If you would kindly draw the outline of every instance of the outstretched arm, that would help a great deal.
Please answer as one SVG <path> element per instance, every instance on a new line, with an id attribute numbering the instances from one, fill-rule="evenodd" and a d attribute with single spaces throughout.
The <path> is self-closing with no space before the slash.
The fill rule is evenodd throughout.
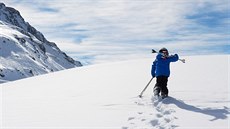
<path id="1" fill-rule="evenodd" d="M 170 56 L 167 58 L 171 61 L 169 62 L 175 62 L 179 60 L 179 58 L 178 54 L 175 54 Z"/>

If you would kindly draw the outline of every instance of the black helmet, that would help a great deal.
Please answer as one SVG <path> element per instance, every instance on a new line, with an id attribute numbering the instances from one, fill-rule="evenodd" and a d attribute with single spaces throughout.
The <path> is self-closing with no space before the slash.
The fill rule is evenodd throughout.
<path id="1" fill-rule="evenodd" d="M 168 50 L 165 48 L 161 48 L 159 51 L 159 53 L 165 53 L 163 54 L 169 55 Z"/>
<path id="2" fill-rule="evenodd" d="M 161 48 L 159 51 L 159 53 L 163 53 L 163 51 L 167 51 L 167 52 L 169 51 L 165 48 Z"/>

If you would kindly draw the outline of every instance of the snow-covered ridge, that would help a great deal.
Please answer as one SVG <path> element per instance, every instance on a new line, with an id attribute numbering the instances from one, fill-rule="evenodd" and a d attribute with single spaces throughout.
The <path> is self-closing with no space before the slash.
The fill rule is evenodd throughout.
<path id="1" fill-rule="evenodd" d="M 7 83 L 1 85 L 0 92 L 0 97 L 2 97 L 2 112 L 0 112 L 0 121 L 2 121 L 2 129 L 7 129 L 17 127 L 18 129 L 33 128 L 41 129 L 45 128 L 60 128 L 71 129 L 75 128 L 100 129 L 140 129 L 144 128 L 149 129 L 229 129 L 230 108 L 229 79 L 229 55 L 217 55 L 213 56 L 202 56 L 180 57 L 186 59 L 186 64 L 179 61 L 171 64 L 171 76 L 168 81 L 169 95 L 170 97 L 160 103 L 152 99 L 153 92 L 152 91 L 155 84 L 155 78 L 144 93 L 142 99 L 138 98 L 139 94 L 151 78 L 150 72 L 153 58 L 120 62 L 94 65 L 71 69 L 66 70 Z"/>
<path id="2" fill-rule="evenodd" d="M 23 17 L 19 14 L 21 13 L 15 9 L 11 7 L 6 7 L 5 4 L 1 3 L 0 2 L 0 7 L 1 13 L 0 11 L 1 21 L 3 21 L 10 24 L 18 27 L 22 29 L 23 31 L 24 29 L 24 34 L 28 35 L 28 33 L 29 33 L 35 36 L 39 41 L 44 42 L 48 42 L 41 32 L 38 31 L 32 26 L 27 22 L 25 22 Z"/>
<path id="3" fill-rule="evenodd" d="M 73 60 L 72 58 L 68 56 L 57 47 L 56 44 L 48 41 L 41 32 L 38 31 L 27 22 L 25 22 L 23 18 L 18 11 L 10 7 L 6 7 L 4 3 L 0 3 L 0 83 L 8 81 L 11 81 L 19 79 L 33 76 L 61 70 L 81 66 L 83 65 L 78 61 Z"/>

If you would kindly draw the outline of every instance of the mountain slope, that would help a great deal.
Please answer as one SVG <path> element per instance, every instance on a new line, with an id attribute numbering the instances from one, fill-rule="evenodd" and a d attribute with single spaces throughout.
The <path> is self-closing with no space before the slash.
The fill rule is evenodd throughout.
<path id="1" fill-rule="evenodd" d="M 152 99 L 152 89 L 155 83 L 155 78 L 144 94 L 142 99 L 137 97 L 141 91 L 145 86 L 151 77 L 150 70 L 153 59 L 146 59 L 88 66 L 72 69 L 7 83 L 1 85 L 2 117 L 2 129 L 10 129 L 16 126 L 18 129 L 31 128 L 35 128 L 39 129 L 46 128 L 87 128 L 135 129 L 145 128 L 152 129 L 201 129 L 208 129 L 212 128 L 219 129 L 225 129 L 230 128 L 228 124 L 230 115 L 229 98 L 229 83 L 228 79 L 229 69 L 229 55 L 221 56 L 203 56 L 185 57 L 187 62 L 185 64 L 178 62 L 171 64 L 171 76 L 168 84 L 170 97 L 161 102 L 158 102 Z"/>
<path id="2" fill-rule="evenodd" d="M 18 11 L 10 7 L 6 7 L 3 3 L 0 3 L 0 83 L 7 81 L 10 81 L 19 79 L 33 76 L 60 70 L 82 66 L 80 62 L 74 60 L 59 49 L 55 44 L 50 42 L 44 37 L 42 33 L 38 31 L 28 23 L 24 21 L 24 20 Z"/>

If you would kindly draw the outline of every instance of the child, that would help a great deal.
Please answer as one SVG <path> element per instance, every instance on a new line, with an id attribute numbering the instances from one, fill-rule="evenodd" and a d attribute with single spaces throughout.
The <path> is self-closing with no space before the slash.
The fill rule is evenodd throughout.
<path id="1" fill-rule="evenodd" d="M 162 98 L 164 98 L 168 96 L 168 90 L 167 86 L 168 78 L 170 75 L 170 63 L 178 61 L 179 57 L 177 54 L 169 56 L 168 50 L 165 48 L 163 48 L 159 50 L 159 52 L 156 57 L 155 61 L 153 63 L 151 71 L 152 77 L 156 77 L 156 83 L 153 92 L 154 92 L 154 96 L 159 96 L 159 93 L 161 93 Z"/>

